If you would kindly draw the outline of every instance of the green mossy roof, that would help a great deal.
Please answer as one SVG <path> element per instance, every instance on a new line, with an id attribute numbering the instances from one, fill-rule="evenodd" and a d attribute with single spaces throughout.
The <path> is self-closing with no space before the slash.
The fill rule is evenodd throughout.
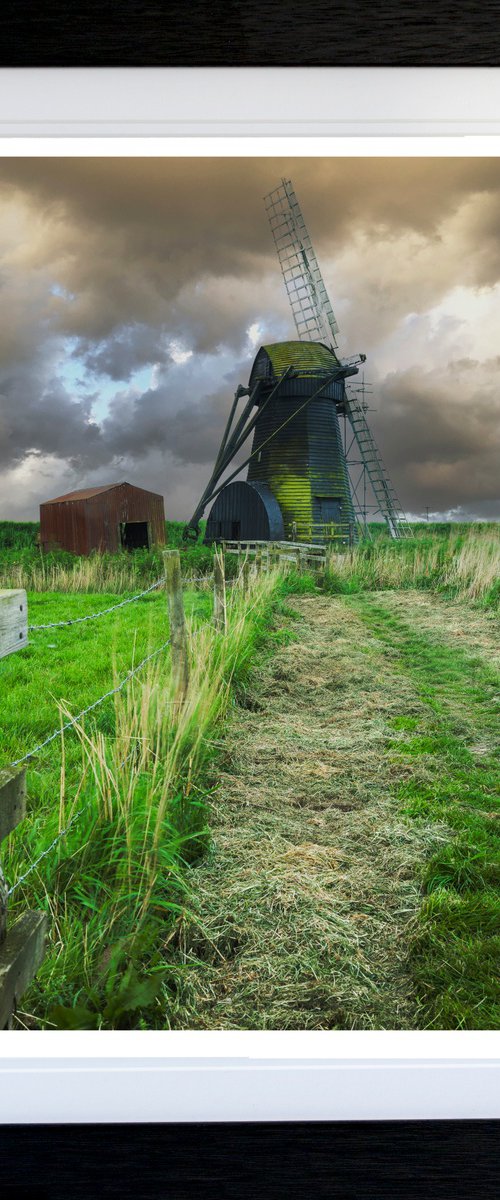
<path id="1" fill-rule="evenodd" d="M 322 369 L 329 371 L 335 368 L 338 360 L 334 352 L 322 343 L 309 341 L 288 341 L 273 344 L 262 347 L 270 359 L 274 375 L 279 377 L 290 365 L 301 371 L 307 371 L 308 368 L 315 372 Z"/>

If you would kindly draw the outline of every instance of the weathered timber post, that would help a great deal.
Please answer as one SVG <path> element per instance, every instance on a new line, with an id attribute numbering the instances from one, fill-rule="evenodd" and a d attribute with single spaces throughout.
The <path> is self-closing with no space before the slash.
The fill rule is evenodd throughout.
<path id="1" fill-rule="evenodd" d="M 314 553 L 310 566 L 316 576 L 319 576 L 323 565 L 322 557 L 321 553 Z"/>
<path id="2" fill-rule="evenodd" d="M 18 1001 L 34 977 L 44 957 L 48 920 L 45 912 L 27 911 L 7 930 L 8 889 L 0 866 L 0 1030 L 10 1027 Z M 24 818 L 26 809 L 26 769 L 0 771 L 0 844 Z"/>
<path id="3" fill-rule="evenodd" d="M 301 549 L 297 549 L 295 553 L 295 563 L 297 571 L 300 573 L 301 569 L 302 559 Z"/>
<path id="4" fill-rule="evenodd" d="M 262 552 L 261 547 L 257 547 L 255 554 L 255 567 L 256 575 L 259 576 L 262 570 Z"/>
<path id="5" fill-rule="evenodd" d="M 180 704 L 185 700 L 189 683 L 189 661 L 181 576 L 179 550 L 163 551 L 163 558 L 165 570 L 170 632 L 172 667 L 175 701 Z"/>
<path id="6" fill-rule="evenodd" d="M 300 572 L 304 574 L 307 570 L 307 551 L 302 547 L 299 551 L 299 560 L 298 558 Z"/>
<path id="7" fill-rule="evenodd" d="M 216 552 L 214 560 L 214 621 L 216 628 L 225 634 L 227 621 L 226 602 L 225 564 L 223 554 Z"/>
<path id="8" fill-rule="evenodd" d="M 278 543 L 271 543 L 270 548 L 270 552 L 271 566 L 277 568 L 280 564 L 280 551 Z"/>
<path id="9" fill-rule="evenodd" d="M 243 594 L 245 595 L 249 592 L 250 580 L 250 564 L 247 556 L 242 565 L 242 586 Z"/>
<path id="10" fill-rule="evenodd" d="M 17 650 L 25 648 L 28 643 L 28 612 L 26 591 L 22 589 L 11 589 L 7 590 L 0 590 L 0 658 L 5 656 Z"/>

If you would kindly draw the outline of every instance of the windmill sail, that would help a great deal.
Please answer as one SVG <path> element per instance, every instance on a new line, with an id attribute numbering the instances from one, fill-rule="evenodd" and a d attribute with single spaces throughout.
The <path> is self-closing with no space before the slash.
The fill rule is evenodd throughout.
<path id="1" fill-rule="evenodd" d="M 277 252 L 299 339 L 304 340 L 320 340 L 336 351 L 338 328 L 333 311 L 298 201 L 290 181 L 283 180 L 281 185 L 270 193 L 264 200 Z"/>
<path id="2" fill-rule="evenodd" d="M 283 179 L 280 185 L 266 196 L 265 204 L 299 340 L 320 341 L 337 351 L 338 327 L 327 291 L 303 216 L 291 181 Z M 359 464 L 369 481 L 375 501 L 373 508 L 383 516 L 392 537 L 397 538 L 407 535 L 409 527 L 399 499 L 386 471 L 366 416 L 364 406 L 345 387 L 344 412 L 351 426 L 354 441 L 360 456 Z M 362 511 L 358 502 L 359 480 L 351 487 L 358 518 L 366 523 L 366 502 Z"/>

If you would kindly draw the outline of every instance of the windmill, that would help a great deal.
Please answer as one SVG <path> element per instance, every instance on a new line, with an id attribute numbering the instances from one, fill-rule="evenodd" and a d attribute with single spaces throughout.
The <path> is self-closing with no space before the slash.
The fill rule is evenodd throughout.
<path id="1" fill-rule="evenodd" d="M 301 542 L 355 541 L 360 523 L 366 527 L 369 515 L 382 514 L 392 537 L 403 537 L 409 529 L 397 496 L 385 470 L 366 417 L 365 387 L 349 391 L 348 379 L 357 375 L 365 355 L 340 359 L 337 340 L 338 327 L 299 204 L 290 181 L 284 180 L 264 200 L 299 340 L 261 346 L 254 360 L 248 387 L 238 386 L 210 481 L 183 536 L 197 536 L 200 519 L 208 503 L 213 502 L 207 523 L 205 540 L 292 540 Z M 220 482 L 252 432 L 252 452 Z M 247 480 L 236 478 L 248 465 Z M 245 397 L 246 401 L 237 417 L 238 403 Z"/>

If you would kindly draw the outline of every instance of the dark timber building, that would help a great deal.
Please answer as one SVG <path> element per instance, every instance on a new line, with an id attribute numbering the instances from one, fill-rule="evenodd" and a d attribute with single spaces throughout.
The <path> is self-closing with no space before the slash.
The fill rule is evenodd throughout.
<path id="1" fill-rule="evenodd" d="M 255 359 L 248 384 L 258 410 L 246 481 L 231 482 L 221 490 L 209 514 L 205 540 L 292 540 L 319 544 L 333 537 L 347 540 L 354 536 L 355 519 L 338 415 L 344 411 L 345 395 L 344 376 L 356 373 L 355 367 L 344 369 L 333 351 L 321 343 L 295 341 L 261 347 Z"/>

